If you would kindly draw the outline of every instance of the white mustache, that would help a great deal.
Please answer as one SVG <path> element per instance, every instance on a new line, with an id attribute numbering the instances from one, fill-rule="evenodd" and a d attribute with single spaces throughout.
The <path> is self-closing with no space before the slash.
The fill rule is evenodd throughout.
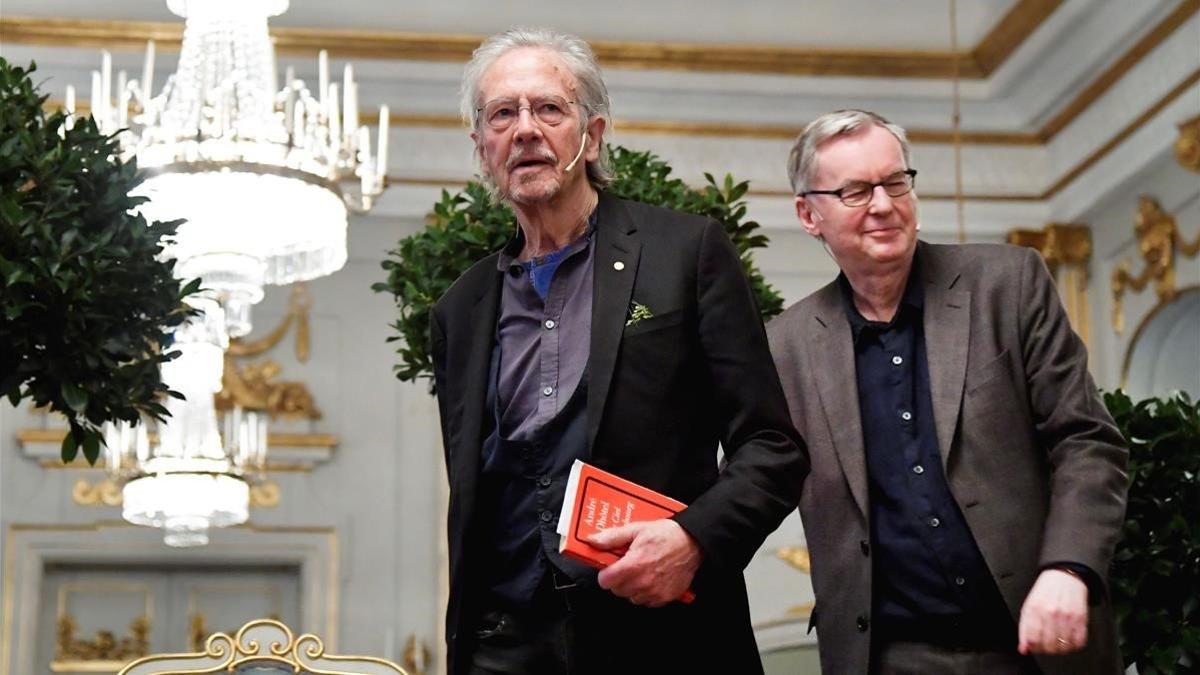
<path id="1" fill-rule="evenodd" d="M 532 160 L 542 160 L 557 165 L 558 161 L 556 156 L 548 149 L 540 148 L 532 151 L 528 151 L 516 156 L 510 158 L 506 163 L 505 168 L 510 171 L 515 168 L 518 164 Z"/>

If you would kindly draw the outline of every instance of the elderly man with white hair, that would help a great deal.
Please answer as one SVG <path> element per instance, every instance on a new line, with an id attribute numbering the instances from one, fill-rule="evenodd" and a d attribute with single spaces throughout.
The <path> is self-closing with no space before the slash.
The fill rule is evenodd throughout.
<path id="1" fill-rule="evenodd" d="M 787 411 L 753 294 L 735 250 L 719 223 L 616 198 L 603 192 L 611 179 L 603 140 L 610 122 L 608 94 L 592 51 L 581 39 L 548 31 L 515 29 L 489 38 L 477 49 L 464 74 L 463 106 L 483 176 L 515 213 L 519 227 L 510 244 L 474 265 L 437 302 L 432 313 L 432 351 L 450 489 L 449 519 L 450 595 L 446 618 L 450 674 L 715 672 L 744 674 L 762 671 L 750 623 L 742 570 L 767 534 L 795 507 L 807 462 Z M 623 556 L 601 573 L 559 555 L 555 527 L 570 466 L 578 458 L 688 504 L 673 518 L 608 529 L 591 542 Z M 675 601 L 691 587 L 696 599 L 688 604 Z M 718 441 L 727 463 L 718 470 Z"/>
<path id="2" fill-rule="evenodd" d="M 812 470 L 803 488 L 800 507 L 810 552 L 816 600 L 810 626 L 816 627 L 823 672 L 940 675 L 1043 673 L 1113 674 L 1121 671 L 1105 582 L 1124 513 L 1127 451 L 1088 374 L 1086 347 L 1072 331 L 1046 267 L 1035 250 L 1004 245 L 935 245 L 918 240 L 919 223 L 914 170 L 904 130 L 872 112 L 843 109 L 810 122 L 793 147 L 788 167 L 798 216 L 805 231 L 821 240 L 842 271 L 835 280 L 773 320 L 767 330 L 794 423 L 809 443 Z"/>

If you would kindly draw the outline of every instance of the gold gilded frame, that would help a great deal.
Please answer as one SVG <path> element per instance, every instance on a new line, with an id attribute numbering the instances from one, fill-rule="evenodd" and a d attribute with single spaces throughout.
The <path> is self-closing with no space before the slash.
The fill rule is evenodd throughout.
<path id="1" fill-rule="evenodd" d="M 1056 10 L 1063 0 L 1017 0 L 974 48 L 957 54 L 941 50 L 820 49 L 736 44 L 594 40 L 592 46 L 604 67 L 619 68 L 830 76 L 922 78 L 948 78 L 958 69 L 966 79 L 985 79 L 1001 66 L 1032 33 Z M 301 27 L 271 27 L 271 33 L 277 53 L 307 55 L 327 46 L 331 56 L 339 58 L 398 59 L 465 63 L 484 36 Z M 149 38 L 157 41 L 161 50 L 178 50 L 183 30 L 180 23 L 15 16 L 0 20 L 0 36 L 10 43 L 81 47 L 99 46 L 111 49 L 140 49 Z"/>
<path id="2" fill-rule="evenodd" d="M 210 636 L 206 642 L 204 652 L 150 655 L 134 661 L 119 671 L 119 675 L 189 674 L 231 672 L 245 665 L 274 663 L 285 666 L 295 673 L 310 673 L 314 675 L 359 675 L 381 673 L 409 674 L 402 667 L 388 660 L 376 657 L 326 654 L 323 640 L 309 632 L 296 638 L 290 628 L 281 622 L 269 619 L 257 619 L 244 624 L 234 636 L 219 632 Z M 357 666 L 356 670 L 342 670 L 343 666 Z M 158 670 L 156 664 L 161 664 L 170 670 Z"/>
<path id="3" fill-rule="evenodd" d="M 1145 314 L 1130 338 L 1125 350 L 1120 377 L 1120 387 L 1124 389 L 1128 388 L 1128 377 L 1132 356 L 1137 345 L 1145 330 L 1160 313 L 1171 305 L 1194 293 L 1200 293 L 1200 284 L 1196 284 L 1177 289 L 1169 300 L 1161 301 Z"/>
<path id="4" fill-rule="evenodd" d="M 11 667 L 18 650 L 14 649 L 18 599 L 18 560 L 23 561 L 23 565 L 36 567 L 40 575 L 41 565 L 47 560 L 45 551 L 20 543 L 22 537 L 47 533 L 99 534 L 106 530 L 121 531 L 137 531 L 145 529 L 122 521 L 98 521 L 90 524 L 44 524 L 12 523 L 7 526 L 4 538 L 3 578 L 0 582 L 0 596 L 2 608 L 0 620 L 0 675 L 18 672 Z M 230 529 L 266 535 L 317 535 L 325 538 L 324 548 L 317 542 L 309 542 L 302 548 L 317 551 L 301 562 L 302 566 L 312 563 L 323 578 L 324 596 L 314 596 L 323 609 L 326 641 L 336 646 L 340 616 L 340 594 L 339 590 L 341 547 L 337 531 L 334 527 L 294 525 L 260 526 L 248 524 Z M 159 540 L 133 545 L 127 542 L 106 542 L 103 548 L 104 552 L 119 551 L 126 555 L 160 553 L 163 549 Z M 296 549 L 286 541 L 282 550 L 286 553 Z"/>
<path id="5" fill-rule="evenodd" d="M 80 582 L 64 582 L 58 589 L 57 598 L 56 623 L 69 616 L 68 607 L 68 596 L 72 593 L 78 593 L 92 591 L 111 591 L 139 593 L 143 596 L 143 611 L 142 616 L 146 621 L 148 629 L 154 620 L 152 588 L 145 584 Z M 111 673 L 117 671 L 126 661 L 107 658 L 88 660 L 80 658 L 60 658 L 56 656 L 50 663 L 50 671 L 54 673 L 65 672 L 92 672 Z M 65 652 L 70 645 L 64 645 L 60 639 L 56 639 L 56 652 Z"/>

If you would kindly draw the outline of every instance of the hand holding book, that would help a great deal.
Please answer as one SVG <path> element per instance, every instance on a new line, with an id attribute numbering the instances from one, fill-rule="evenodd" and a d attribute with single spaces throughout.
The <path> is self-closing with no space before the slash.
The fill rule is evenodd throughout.
<path id="1" fill-rule="evenodd" d="M 686 504 L 577 460 L 571 470 L 557 531 L 561 536 L 560 551 L 566 556 L 601 569 L 600 585 L 638 604 L 660 606 L 676 599 L 689 604 L 695 596 L 688 588 L 700 562 L 700 550 L 689 534 L 668 517 L 686 508 Z"/>
<path id="2" fill-rule="evenodd" d="M 701 554 L 698 546 L 678 523 L 668 518 L 646 522 L 636 522 L 594 534 L 588 540 L 596 547 L 606 549 L 620 548 L 626 550 L 617 562 L 601 570 L 598 580 L 600 586 L 637 604 L 656 607 L 678 600 L 686 604 L 690 603 L 695 597 L 689 586 L 700 564 Z"/>

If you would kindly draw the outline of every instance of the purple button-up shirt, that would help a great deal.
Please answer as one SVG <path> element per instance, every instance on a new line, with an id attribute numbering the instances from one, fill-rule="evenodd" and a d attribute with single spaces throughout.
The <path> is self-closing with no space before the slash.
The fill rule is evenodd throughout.
<path id="1" fill-rule="evenodd" d="M 584 374 L 590 351 L 595 223 L 593 214 L 591 225 L 582 236 L 565 247 L 546 256 L 521 263 L 516 260 L 524 240 L 519 235 L 499 254 L 498 267 L 504 274 L 498 329 L 498 338 L 501 351 L 497 385 L 501 438 L 517 441 L 532 439 L 534 432 L 556 416 L 570 398 Z M 544 285 L 544 275 L 548 270 L 550 274 L 548 289 Z M 544 299 L 535 284 L 535 278 L 545 291 Z M 556 265 L 556 269 L 547 270 L 546 265 Z"/>

